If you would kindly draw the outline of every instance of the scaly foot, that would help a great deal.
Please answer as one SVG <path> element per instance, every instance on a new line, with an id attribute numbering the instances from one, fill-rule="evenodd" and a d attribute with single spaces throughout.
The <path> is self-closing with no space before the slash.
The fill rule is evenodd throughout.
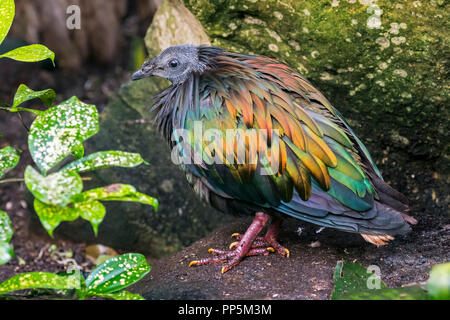
<path id="1" fill-rule="evenodd" d="M 284 256 L 289 257 L 289 250 L 280 245 L 276 240 L 281 220 L 277 218 L 274 218 L 268 228 L 267 234 L 263 237 L 257 237 L 257 236 L 263 228 L 270 216 L 261 212 L 257 212 L 255 218 L 243 236 L 236 233 L 232 235 L 240 241 L 233 242 L 230 246 L 231 251 L 227 251 L 215 249 L 210 249 L 207 251 L 215 256 L 212 257 L 191 261 L 189 267 L 194 265 L 199 266 L 214 263 L 227 263 L 221 270 L 223 273 L 229 270 L 233 267 L 239 264 L 242 259 L 247 256 L 265 255 L 266 256 L 270 253 L 276 251 Z"/>

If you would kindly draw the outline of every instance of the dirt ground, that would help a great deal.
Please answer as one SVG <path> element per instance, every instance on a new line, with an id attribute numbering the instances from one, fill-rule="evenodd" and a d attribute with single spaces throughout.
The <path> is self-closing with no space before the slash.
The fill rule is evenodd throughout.
<path id="1" fill-rule="evenodd" d="M 150 262 L 153 268 L 145 278 L 131 288 L 131 291 L 138 293 L 151 300 L 166 299 L 234 299 L 238 300 L 255 299 L 280 299 L 287 300 L 308 299 L 329 299 L 333 288 L 333 271 L 338 260 L 356 261 L 366 267 L 374 264 L 380 268 L 382 280 L 390 287 L 397 287 L 408 284 L 423 282 L 427 280 L 431 267 L 450 260 L 450 221 L 446 217 L 416 216 L 420 221 L 410 234 L 397 238 L 388 245 L 379 248 L 366 242 L 358 235 L 327 229 L 317 233 L 317 227 L 292 219 L 285 221 L 278 241 L 290 250 L 290 258 L 284 258 L 277 254 L 267 256 L 247 257 L 240 264 L 224 274 L 220 272 L 222 263 L 196 267 L 187 267 L 190 261 L 209 256 L 207 249 L 212 248 L 225 250 L 232 241 L 231 235 L 235 232 L 244 233 L 252 219 L 240 219 L 214 232 L 210 235 L 170 257 Z"/>

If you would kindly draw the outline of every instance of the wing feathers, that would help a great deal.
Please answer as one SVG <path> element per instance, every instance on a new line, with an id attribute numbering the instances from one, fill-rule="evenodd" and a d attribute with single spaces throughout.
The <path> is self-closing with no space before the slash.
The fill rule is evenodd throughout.
<path id="1" fill-rule="evenodd" d="M 237 141 L 229 151 L 224 140 L 203 148 L 209 152 L 209 157 L 215 156 L 226 161 L 223 165 L 210 164 L 207 170 L 203 167 L 197 169 L 208 184 L 235 199 L 273 209 L 311 222 L 344 230 L 364 233 L 366 239 L 378 244 L 390 240 L 389 235 L 406 228 L 401 224 L 406 220 L 412 223 L 414 219 L 402 212 L 408 208 L 399 192 L 391 192 L 380 176 L 376 179 L 371 175 L 372 171 L 367 172 L 367 165 L 373 166 L 373 161 L 349 127 L 322 94 L 315 89 L 309 82 L 290 68 L 269 58 L 226 54 L 216 61 L 218 66 L 214 71 L 201 75 L 199 83 L 193 82 L 190 86 L 201 92 L 191 100 L 184 94 L 177 93 L 173 104 L 182 109 L 181 115 L 192 120 L 201 120 L 206 128 L 216 128 L 225 135 L 227 129 L 243 129 L 235 134 L 234 138 L 244 145 L 245 153 L 239 155 Z M 267 169 L 272 163 L 263 163 L 262 159 L 271 156 L 275 151 L 279 162 L 273 173 L 265 176 L 258 171 L 263 167 Z M 266 129 L 267 137 L 263 139 L 250 137 L 245 134 L 246 129 Z M 180 123 L 188 127 L 193 123 L 182 118 Z M 279 150 L 273 150 L 274 137 L 279 143 Z M 250 149 L 257 145 L 256 156 Z M 226 159 L 232 159 L 234 163 L 227 163 Z M 378 236 L 372 236 L 373 229 Z M 170 126 L 165 121 L 162 126 Z M 220 152 L 220 144 L 225 148 Z"/>

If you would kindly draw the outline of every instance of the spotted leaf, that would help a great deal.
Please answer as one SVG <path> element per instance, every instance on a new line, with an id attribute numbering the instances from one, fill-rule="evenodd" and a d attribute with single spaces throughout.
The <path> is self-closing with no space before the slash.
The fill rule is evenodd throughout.
<path id="1" fill-rule="evenodd" d="M 78 288 L 80 284 L 73 280 L 73 278 L 69 276 L 57 275 L 52 273 L 42 272 L 31 272 L 16 275 L 0 284 L 0 294 L 2 294 L 19 290 L 39 288 L 42 289 L 52 289 L 56 290 L 69 289 L 73 289 Z"/>
<path id="2" fill-rule="evenodd" d="M 34 208 L 43 226 L 49 234 L 49 235 L 53 237 L 53 232 L 56 227 L 63 221 L 73 221 L 77 219 L 80 215 L 80 211 L 69 207 L 64 207 L 52 205 L 49 205 L 36 199 L 34 201 Z"/>
<path id="3" fill-rule="evenodd" d="M 148 264 L 143 255 L 134 253 L 129 253 L 123 255 L 111 258 L 106 261 L 96 268 L 86 279 L 86 286 L 88 293 L 109 293 L 116 292 L 140 280 L 151 270 L 151 266 Z"/>
<path id="4" fill-rule="evenodd" d="M 84 187 L 80 176 L 76 172 L 68 171 L 56 172 L 45 177 L 30 166 L 28 166 L 25 171 L 25 183 L 30 192 L 40 201 L 49 205 L 64 206 L 70 202 L 72 196 L 80 193 Z"/>
<path id="5" fill-rule="evenodd" d="M 106 213 L 105 207 L 98 201 L 88 201 L 86 202 L 77 202 L 73 204 L 73 209 L 79 211 L 79 215 L 84 219 L 89 221 L 91 224 L 96 236 L 98 233 L 98 228 L 100 224 L 103 220 Z"/>
<path id="6" fill-rule="evenodd" d="M 7 213 L 1 210 L 0 211 L 0 265 L 5 263 L 9 261 L 14 255 L 12 246 L 8 242 L 12 239 L 13 231 L 10 219 Z"/>
<path id="7" fill-rule="evenodd" d="M 11 240 L 13 233 L 12 224 L 11 226 L 11 221 L 7 213 L 1 210 L 0 211 L 0 243 L 3 242 L 8 242 Z"/>
<path id="8" fill-rule="evenodd" d="M 77 202 L 84 202 L 92 200 L 109 201 L 126 201 L 137 202 L 153 206 L 156 211 L 158 208 L 158 203 L 157 199 L 141 193 L 137 192 L 134 186 L 129 185 L 125 184 L 114 184 L 108 186 L 89 190 L 73 196 L 72 201 Z"/>
<path id="9" fill-rule="evenodd" d="M 18 153 L 17 150 L 9 146 L 0 150 L 0 178 L 4 176 L 4 175 L 15 167 L 18 163 L 20 158 Z"/>
<path id="10" fill-rule="evenodd" d="M 45 173 L 54 166 L 70 154 L 74 154 L 78 157 L 82 156 L 81 151 L 80 144 L 87 139 L 97 133 L 99 129 L 97 108 L 93 105 L 85 104 L 75 97 L 73 97 L 68 100 L 43 112 L 36 118 L 31 127 L 28 140 L 30 152 L 34 161 L 41 170 Z"/>
<path id="11" fill-rule="evenodd" d="M 8 33 L 13 21 L 15 14 L 15 5 L 14 0 L 3 0 L 1 1 L 0 2 L 0 44 L 2 43 Z"/>
<path id="12" fill-rule="evenodd" d="M 11 244 L 10 244 L 6 242 L 0 242 L 0 265 L 1 265 L 8 262 L 9 261 L 14 257 L 14 252 Z"/>
<path id="13" fill-rule="evenodd" d="M 62 170 L 67 170 L 79 172 L 83 172 L 109 167 L 135 167 L 143 163 L 147 164 L 142 158 L 140 154 L 136 153 L 131 153 L 120 151 L 104 151 L 100 152 L 97 152 L 85 157 L 75 161 L 65 166 Z"/>
<path id="14" fill-rule="evenodd" d="M 14 110 L 18 106 L 24 102 L 34 99 L 38 98 L 49 107 L 51 107 L 52 103 L 55 98 L 55 91 L 52 89 L 48 89 L 40 91 L 35 91 L 29 88 L 25 84 L 21 84 L 18 89 L 14 97 L 12 108 Z"/>
<path id="15" fill-rule="evenodd" d="M 54 60 L 55 56 L 54 52 L 53 52 L 43 45 L 36 44 L 26 46 L 17 48 L 5 53 L 5 54 L 0 55 L 0 58 L 8 58 L 19 61 L 26 62 L 36 62 L 45 60 L 50 59 L 54 65 Z"/>
<path id="16" fill-rule="evenodd" d="M 100 297 L 112 299 L 117 300 L 145 300 L 141 295 L 132 293 L 124 290 L 120 291 L 110 293 L 96 294 L 95 295 L 96 297 Z"/>

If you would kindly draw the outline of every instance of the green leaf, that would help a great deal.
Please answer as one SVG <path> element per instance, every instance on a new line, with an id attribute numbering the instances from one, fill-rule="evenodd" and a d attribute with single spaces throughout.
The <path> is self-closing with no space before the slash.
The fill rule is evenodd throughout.
<path id="1" fill-rule="evenodd" d="M 0 44 L 2 43 L 8 33 L 13 21 L 15 14 L 15 5 L 14 0 L 3 0 L 1 1 L 0 2 Z"/>
<path id="2" fill-rule="evenodd" d="M 369 284 L 374 284 L 373 280 L 375 275 L 368 271 L 369 269 L 362 266 L 362 265 L 355 263 L 339 261 L 334 271 L 334 289 L 332 293 L 331 300 L 398 300 L 427 299 L 427 292 L 419 286 L 410 286 L 398 288 L 388 288 L 378 277 L 379 288 L 370 288 Z"/>
<path id="3" fill-rule="evenodd" d="M 129 253 L 123 255 L 111 258 L 106 261 L 96 268 L 86 279 L 86 287 L 89 293 L 110 293 L 118 291 L 127 287 L 143 278 L 151 269 L 147 262 L 142 254 L 133 253 Z"/>
<path id="4" fill-rule="evenodd" d="M 93 201 L 74 203 L 72 207 L 68 206 L 64 207 L 47 204 L 35 199 L 34 204 L 34 208 L 39 217 L 42 224 L 49 234 L 53 236 L 54 229 L 63 221 L 73 221 L 80 217 L 90 222 L 96 236 L 98 233 L 98 227 L 103 220 L 106 213 L 105 207 L 99 201 Z"/>
<path id="5" fill-rule="evenodd" d="M 14 257 L 14 252 L 12 247 L 9 243 L 5 242 L 0 242 L 0 265 L 1 265 L 8 262 L 9 261 Z"/>
<path id="6" fill-rule="evenodd" d="M 45 177 L 40 174 L 30 166 L 27 166 L 24 176 L 26 185 L 30 192 L 40 201 L 50 205 L 64 206 L 70 203 L 72 196 L 80 193 L 84 187 L 80 176 L 75 172 L 70 171 L 56 172 Z"/>
<path id="7" fill-rule="evenodd" d="M 426 286 L 428 291 L 431 298 L 437 300 L 450 300 L 450 262 L 438 265 L 437 265 L 432 268 L 430 272 L 430 277 L 427 282 Z"/>
<path id="8" fill-rule="evenodd" d="M 20 157 L 16 149 L 13 148 L 9 146 L 0 150 L 0 178 L 4 176 L 4 175 L 15 167 L 18 163 L 20 159 Z"/>
<path id="9" fill-rule="evenodd" d="M 333 275 L 334 283 L 334 289 L 332 293 L 331 300 L 342 299 L 346 299 L 346 295 L 350 292 L 359 292 L 363 291 L 368 290 L 373 293 L 376 290 L 368 288 L 368 284 L 370 280 L 369 277 L 373 276 L 372 273 L 368 272 L 366 268 L 359 264 L 350 262 L 338 261 Z M 379 279 L 380 288 L 385 288 L 387 287 L 385 283 Z"/>
<path id="10" fill-rule="evenodd" d="M 54 52 L 53 52 L 43 45 L 37 44 L 33 44 L 31 45 L 25 46 L 14 49 L 4 54 L 0 55 L 0 58 L 8 58 L 19 61 L 26 62 L 35 62 L 42 61 L 47 59 L 51 59 L 51 60 L 54 65 L 54 60 L 55 56 Z"/>
<path id="11" fill-rule="evenodd" d="M 82 193 L 77 194 L 72 197 L 72 201 L 77 202 L 84 202 L 93 200 L 108 201 L 126 201 L 137 202 L 153 206 L 156 211 L 158 208 L 158 201 L 154 198 L 136 191 L 135 187 L 125 184 L 114 184 L 108 186 L 89 190 Z"/>
<path id="12" fill-rule="evenodd" d="M 45 173 L 54 166 L 70 154 L 80 155 L 80 144 L 87 139 L 97 133 L 99 129 L 97 108 L 93 105 L 85 104 L 75 97 L 73 97 L 68 100 L 43 112 L 36 118 L 31 127 L 28 140 L 30 152 L 34 161 L 41 170 Z"/>
<path id="13" fill-rule="evenodd" d="M 9 217 L 7 213 L 1 210 L 0 211 L 0 242 L 9 242 L 11 239 L 13 235 L 13 231 L 10 218 Z"/>
<path id="14" fill-rule="evenodd" d="M 70 170 L 78 172 L 83 172 L 109 167 L 135 167 L 143 163 L 147 164 L 142 158 L 140 154 L 136 153 L 131 153 L 120 151 L 104 151 L 100 152 L 97 152 L 73 162 L 67 165 L 60 170 Z"/>
<path id="15" fill-rule="evenodd" d="M 0 294 L 2 294 L 19 290 L 36 288 L 43 289 L 52 289 L 56 290 L 69 289 L 74 289 L 79 287 L 79 283 L 75 282 L 72 277 L 61 275 L 57 275 L 52 273 L 42 272 L 31 272 L 16 275 L 0 284 Z"/>
<path id="16" fill-rule="evenodd" d="M 79 211 L 70 207 L 65 207 L 50 205 L 42 202 L 35 198 L 34 203 L 34 208 L 43 226 L 49 234 L 49 235 L 53 237 L 53 231 L 61 222 L 66 221 L 74 221 L 79 217 L 80 213 Z"/>
<path id="17" fill-rule="evenodd" d="M 48 89 L 40 91 L 35 91 L 23 84 L 21 84 L 18 89 L 14 97 L 13 104 L 11 108 L 13 109 L 20 105 L 23 102 L 38 98 L 49 107 L 51 107 L 53 101 L 56 95 L 54 89 Z"/>
<path id="18" fill-rule="evenodd" d="M 427 292 L 419 286 L 406 286 L 408 287 L 392 288 L 387 288 L 375 290 L 357 291 L 351 291 L 337 299 L 354 300 L 424 300 L 428 299 Z"/>
<path id="19" fill-rule="evenodd" d="M 85 152 L 84 147 L 82 143 L 78 143 L 80 144 L 74 146 L 72 149 L 72 154 L 75 158 L 79 159 L 83 157 Z"/>
<path id="20" fill-rule="evenodd" d="M 104 293 L 100 294 L 100 293 L 94 295 L 94 296 L 99 297 L 112 299 L 117 300 L 145 300 L 141 295 L 132 293 L 124 290 L 120 291 L 111 293 Z"/>
<path id="21" fill-rule="evenodd" d="M 5 263 L 14 257 L 14 252 L 12 247 L 9 243 L 13 235 L 13 231 L 10 219 L 6 212 L 0 210 L 0 265 Z"/>
<path id="22" fill-rule="evenodd" d="M 90 201 L 86 202 L 78 202 L 73 204 L 74 209 L 78 210 L 80 215 L 83 219 L 88 220 L 91 224 L 95 234 L 97 236 L 98 232 L 98 228 L 100 224 L 103 220 L 106 213 L 105 207 L 98 201 Z"/>

